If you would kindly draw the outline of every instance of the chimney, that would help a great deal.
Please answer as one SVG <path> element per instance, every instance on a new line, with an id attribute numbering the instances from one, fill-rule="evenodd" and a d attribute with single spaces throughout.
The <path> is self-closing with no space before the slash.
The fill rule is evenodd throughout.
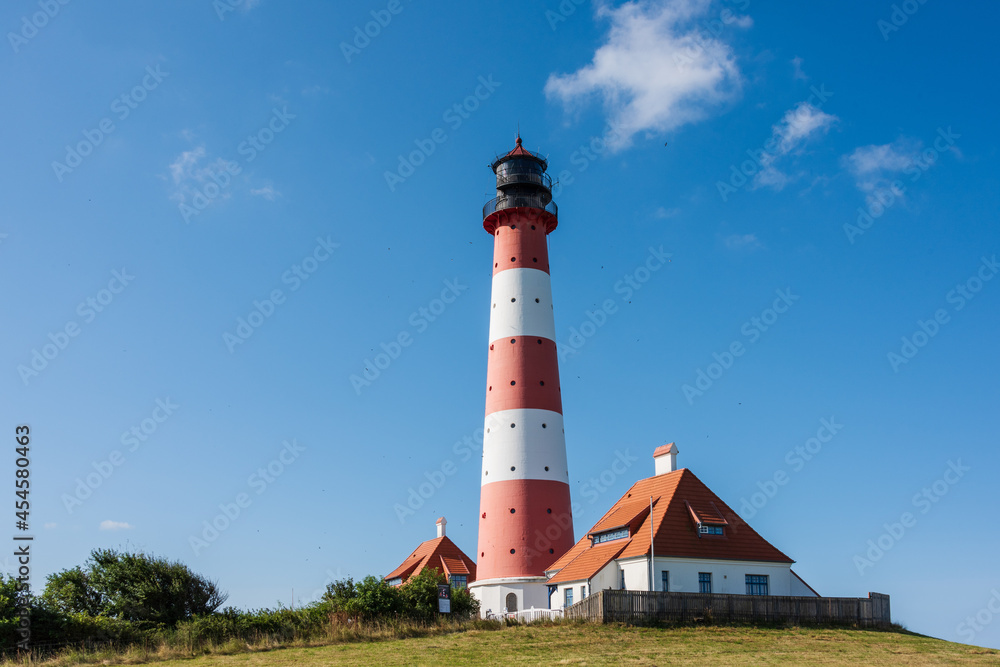
<path id="1" fill-rule="evenodd" d="M 445 518 L 443 516 L 437 520 L 436 524 L 437 528 L 437 538 L 445 537 L 446 533 L 446 526 L 447 522 Z"/>
<path id="2" fill-rule="evenodd" d="M 657 448 L 654 452 L 653 456 L 655 464 L 655 475 L 660 475 L 678 470 L 677 463 L 677 455 L 679 451 L 675 443 L 671 442 Z"/>

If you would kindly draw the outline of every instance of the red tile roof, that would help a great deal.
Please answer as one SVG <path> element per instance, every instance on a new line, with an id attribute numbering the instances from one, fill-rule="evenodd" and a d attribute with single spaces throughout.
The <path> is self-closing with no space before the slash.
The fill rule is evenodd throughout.
<path id="1" fill-rule="evenodd" d="M 549 583 L 590 579 L 613 559 L 650 555 L 650 520 L 655 534 L 655 555 L 665 557 L 758 561 L 790 563 L 795 562 L 765 540 L 758 534 L 688 469 L 675 471 L 640 480 L 599 520 L 590 533 L 596 532 L 628 523 L 626 516 L 642 520 L 631 527 L 630 538 L 591 546 L 590 538 L 585 537 L 551 566 L 546 572 L 558 571 Z M 725 534 L 721 536 L 698 535 L 697 522 L 725 526 Z M 614 548 L 622 547 L 619 552 L 609 558 L 603 557 Z M 651 496 L 654 504 L 652 514 L 648 514 Z"/>
<path id="2" fill-rule="evenodd" d="M 447 537 L 445 536 L 423 542 L 400 566 L 384 577 L 387 581 L 399 577 L 405 582 L 409 578 L 418 574 L 425 568 L 433 568 L 446 575 L 450 579 L 451 574 L 468 575 L 468 583 L 475 581 L 476 564 Z"/>
<path id="3" fill-rule="evenodd" d="M 637 499 L 626 503 L 619 502 L 594 525 L 589 534 L 592 534 L 624 526 L 638 527 L 631 525 L 646 517 L 649 511 L 649 504 L 648 499 Z"/>
<path id="4" fill-rule="evenodd" d="M 586 549 L 579 553 L 551 579 L 546 583 L 553 584 L 572 581 L 588 580 L 619 555 L 628 543 L 628 539 L 624 539 L 602 543 Z"/>

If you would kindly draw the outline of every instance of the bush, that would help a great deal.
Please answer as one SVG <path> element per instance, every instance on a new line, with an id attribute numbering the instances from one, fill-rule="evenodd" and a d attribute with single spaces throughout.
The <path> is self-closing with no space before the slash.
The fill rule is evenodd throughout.
<path id="1" fill-rule="evenodd" d="M 369 621 L 386 619 L 398 617 L 400 613 L 404 611 L 399 589 L 391 586 L 383 579 L 369 575 L 356 585 L 356 595 L 348 604 L 346 610 L 351 617 Z"/>
<path id="2" fill-rule="evenodd" d="M 216 583 L 196 574 L 183 564 L 141 553 L 118 552 L 110 549 L 92 551 L 90 558 L 83 568 L 78 567 L 50 575 L 41 598 L 48 607 L 65 614 L 101 615 L 133 621 L 143 621 L 172 625 L 195 616 L 212 613 L 225 602 L 227 595 L 220 591 Z"/>
<path id="3" fill-rule="evenodd" d="M 182 646 L 190 650 L 199 650 L 209 644 L 222 644 L 235 638 L 246 642 L 267 639 L 284 641 L 315 636 L 325 631 L 328 626 L 331 607 L 328 603 L 321 603 L 298 610 L 282 609 L 273 610 L 267 609 L 244 611 L 228 608 L 218 613 L 198 617 L 179 623 L 174 630 L 166 635 L 168 643 Z"/>

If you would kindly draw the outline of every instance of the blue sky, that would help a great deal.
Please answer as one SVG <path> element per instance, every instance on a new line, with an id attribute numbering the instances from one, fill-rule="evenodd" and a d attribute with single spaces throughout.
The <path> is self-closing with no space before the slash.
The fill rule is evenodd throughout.
<path id="1" fill-rule="evenodd" d="M 36 537 L 33 579 L 83 562 L 94 547 L 129 546 L 183 561 L 219 582 L 244 608 L 308 602 L 331 577 L 388 573 L 447 516 L 449 535 L 468 552 L 475 551 L 480 463 L 473 436 L 482 425 L 492 248 L 479 214 L 493 187 L 488 162 L 512 147 L 518 125 L 527 147 L 546 154 L 559 185 L 560 226 L 549 238 L 568 449 L 578 536 L 637 479 L 651 475 L 653 448 L 675 440 L 681 461 L 796 563 L 795 570 L 824 595 L 892 594 L 893 615 L 915 632 L 1000 648 L 995 520 L 1000 302 L 996 92 L 982 73 L 996 61 L 994 8 L 936 2 L 807 4 L 678 1 L 494 3 L 199 1 L 95 3 L 17 0 L 0 10 L 4 211 L 0 219 L 2 422 L 12 443 L 17 424 L 31 426 L 31 531 Z M 658 271 L 643 269 L 654 253 L 671 255 Z M 611 469 L 618 457 L 630 463 L 623 476 Z M 14 480 L 14 453 L 2 467 Z"/>

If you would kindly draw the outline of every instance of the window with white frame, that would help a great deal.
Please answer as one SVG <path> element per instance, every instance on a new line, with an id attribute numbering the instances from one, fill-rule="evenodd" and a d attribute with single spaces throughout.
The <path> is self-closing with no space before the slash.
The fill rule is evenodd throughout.
<path id="1" fill-rule="evenodd" d="M 629 537 L 629 531 L 627 527 L 620 529 L 596 534 L 592 536 L 594 545 L 610 541 L 627 538 Z"/>

